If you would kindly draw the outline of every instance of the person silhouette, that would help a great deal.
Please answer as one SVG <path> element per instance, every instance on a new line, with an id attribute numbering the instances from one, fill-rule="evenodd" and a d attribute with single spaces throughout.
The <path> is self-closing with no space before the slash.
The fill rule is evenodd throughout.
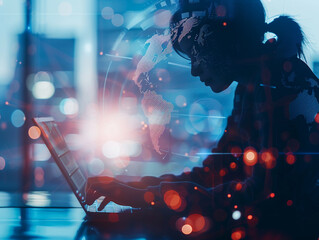
<path id="1" fill-rule="evenodd" d="M 170 23 L 172 45 L 176 52 L 191 60 L 191 75 L 200 77 L 200 81 L 217 93 L 227 89 L 234 80 L 238 83 L 235 94 L 233 111 L 227 122 L 226 130 L 217 146 L 203 162 L 203 166 L 193 168 L 191 172 L 178 175 L 167 174 L 160 177 L 143 177 L 140 181 L 126 183 L 107 177 L 90 178 L 87 184 L 86 203 L 91 204 L 101 196 L 106 196 L 99 208 L 102 209 L 111 201 L 119 204 L 142 208 L 168 209 L 175 213 L 189 214 L 198 213 L 210 219 L 214 229 L 221 229 L 236 225 L 235 222 L 240 218 L 245 226 L 280 223 L 283 228 L 296 230 L 304 236 L 318 231 L 319 196 L 319 159 L 317 154 L 319 147 L 319 80 L 302 59 L 305 38 L 300 26 L 290 16 L 280 16 L 269 23 L 265 23 L 265 10 L 260 0 L 182 0 Z M 264 40 L 266 32 L 274 33 L 276 37 Z"/>

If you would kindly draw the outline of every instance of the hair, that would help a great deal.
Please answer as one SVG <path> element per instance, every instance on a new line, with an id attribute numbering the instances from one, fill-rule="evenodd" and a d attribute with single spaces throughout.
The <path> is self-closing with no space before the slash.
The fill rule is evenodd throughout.
<path id="1" fill-rule="evenodd" d="M 181 19 L 181 14 L 185 12 L 189 12 L 202 10 L 207 12 L 207 8 L 210 11 L 209 16 L 206 16 L 201 19 L 202 24 L 209 24 L 214 30 L 215 34 L 219 40 L 220 46 L 231 51 L 236 52 L 237 56 L 245 58 L 250 57 L 256 57 L 262 54 L 264 50 L 264 36 L 266 32 L 271 32 L 277 35 L 278 39 L 277 46 L 281 46 L 281 50 L 286 51 L 285 46 L 290 46 L 289 53 L 299 57 L 304 56 L 302 47 L 305 40 L 304 35 L 299 24 L 290 17 L 286 16 L 280 16 L 268 24 L 265 21 L 266 16 L 264 7 L 260 0 L 204 0 L 196 1 L 196 4 L 192 3 L 188 3 L 188 0 L 180 0 L 180 7 L 174 14 L 171 19 L 171 27 L 176 25 Z M 183 52 L 179 45 L 179 41 L 173 41 L 173 49 L 182 56 Z M 227 27 L 218 27 L 225 22 L 227 23 Z M 222 6 L 224 12 L 218 14 Z"/>
<path id="2" fill-rule="evenodd" d="M 271 32 L 277 35 L 278 39 L 278 45 L 282 46 L 281 48 L 285 50 L 289 53 L 293 55 L 297 55 L 300 59 L 301 57 L 305 58 L 303 50 L 303 45 L 305 42 L 305 36 L 300 26 L 294 19 L 289 16 L 287 16 L 283 15 L 275 19 L 270 23 L 266 25 L 266 31 Z"/>

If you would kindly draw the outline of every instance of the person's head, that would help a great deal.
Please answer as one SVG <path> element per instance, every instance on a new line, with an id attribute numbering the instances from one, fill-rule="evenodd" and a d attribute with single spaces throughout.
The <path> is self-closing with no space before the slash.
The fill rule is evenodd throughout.
<path id="1" fill-rule="evenodd" d="M 295 39 L 300 35 L 296 44 L 296 53 L 302 54 L 302 47 L 303 36 L 298 24 L 288 17 L 280 17 L 271 24 L 265 24 L 265 10 L 260 0 L 181 0 L 179 9 L 175 13 L 171 19 L 171 37 L 174 49 L 181 55 L 186 56 L 191 60 L 192 68 L 192 75 L 199 76 L 201 80 L 215 92 L 220 92 L 224 90 L 235 80 L 247 73 L 248 66 L 261 56 L 263 49 L 264 34 L 268 31 L 273 32 L 280 38 L 280 35 L 287 35 L 292 34 Z M 280 26 L 286 19 L 286 25 L 291 26 L 294 24 L 300 29 L 293 29 L 289 33 L 285 33 L 285 27 Z"/>

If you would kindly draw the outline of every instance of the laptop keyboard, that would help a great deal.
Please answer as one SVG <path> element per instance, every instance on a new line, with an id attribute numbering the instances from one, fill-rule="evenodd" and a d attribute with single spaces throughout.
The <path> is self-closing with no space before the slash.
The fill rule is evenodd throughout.
<path id="1" fill-rule="evenodd" d="M 90 212 L 98 212 L 113 213 L 117 213 L 121 212 L 125 210 L 132 209 L 132 208 L 127 206 L 123 206 L 116 204 L 112 202 L 109 203 L 103 210 L 99 211 L 98 208 L 101 202 L 101 201 L 96 200 L 93 204 L 87 207 L 87 211 Z"/>

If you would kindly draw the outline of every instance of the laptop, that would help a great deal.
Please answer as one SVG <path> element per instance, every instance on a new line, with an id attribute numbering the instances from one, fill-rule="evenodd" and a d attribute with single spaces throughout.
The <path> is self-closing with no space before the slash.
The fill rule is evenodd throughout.
<path id="1" fill-rule="evenodd" d="M 119 213 L 123 212 L 128 213 L 133 213 L 133 211 L 138 209 L 127 206 L 123 206 L 110 202 L 102 211 L 98 211 L 98 208 L 103 199 L 101 198 L 97 200 L 91 205 L 87 205 L 85 201 L 85 190 L 86 184 L 88 177 L 85 171 L 83 171 L 73 156 L 67 145 L 63 136 L 59 130 L 57 124 L 52 117 L 48 117 L 44 118 L 33 118 L 33 122 L 38 126 L 41 131 L 41 135 L 43 140 L 47 147 L 70 187 L 86 214 L 89 219 L 96 218 L 103 218 L 107 219 L 110 213 Z"/>

